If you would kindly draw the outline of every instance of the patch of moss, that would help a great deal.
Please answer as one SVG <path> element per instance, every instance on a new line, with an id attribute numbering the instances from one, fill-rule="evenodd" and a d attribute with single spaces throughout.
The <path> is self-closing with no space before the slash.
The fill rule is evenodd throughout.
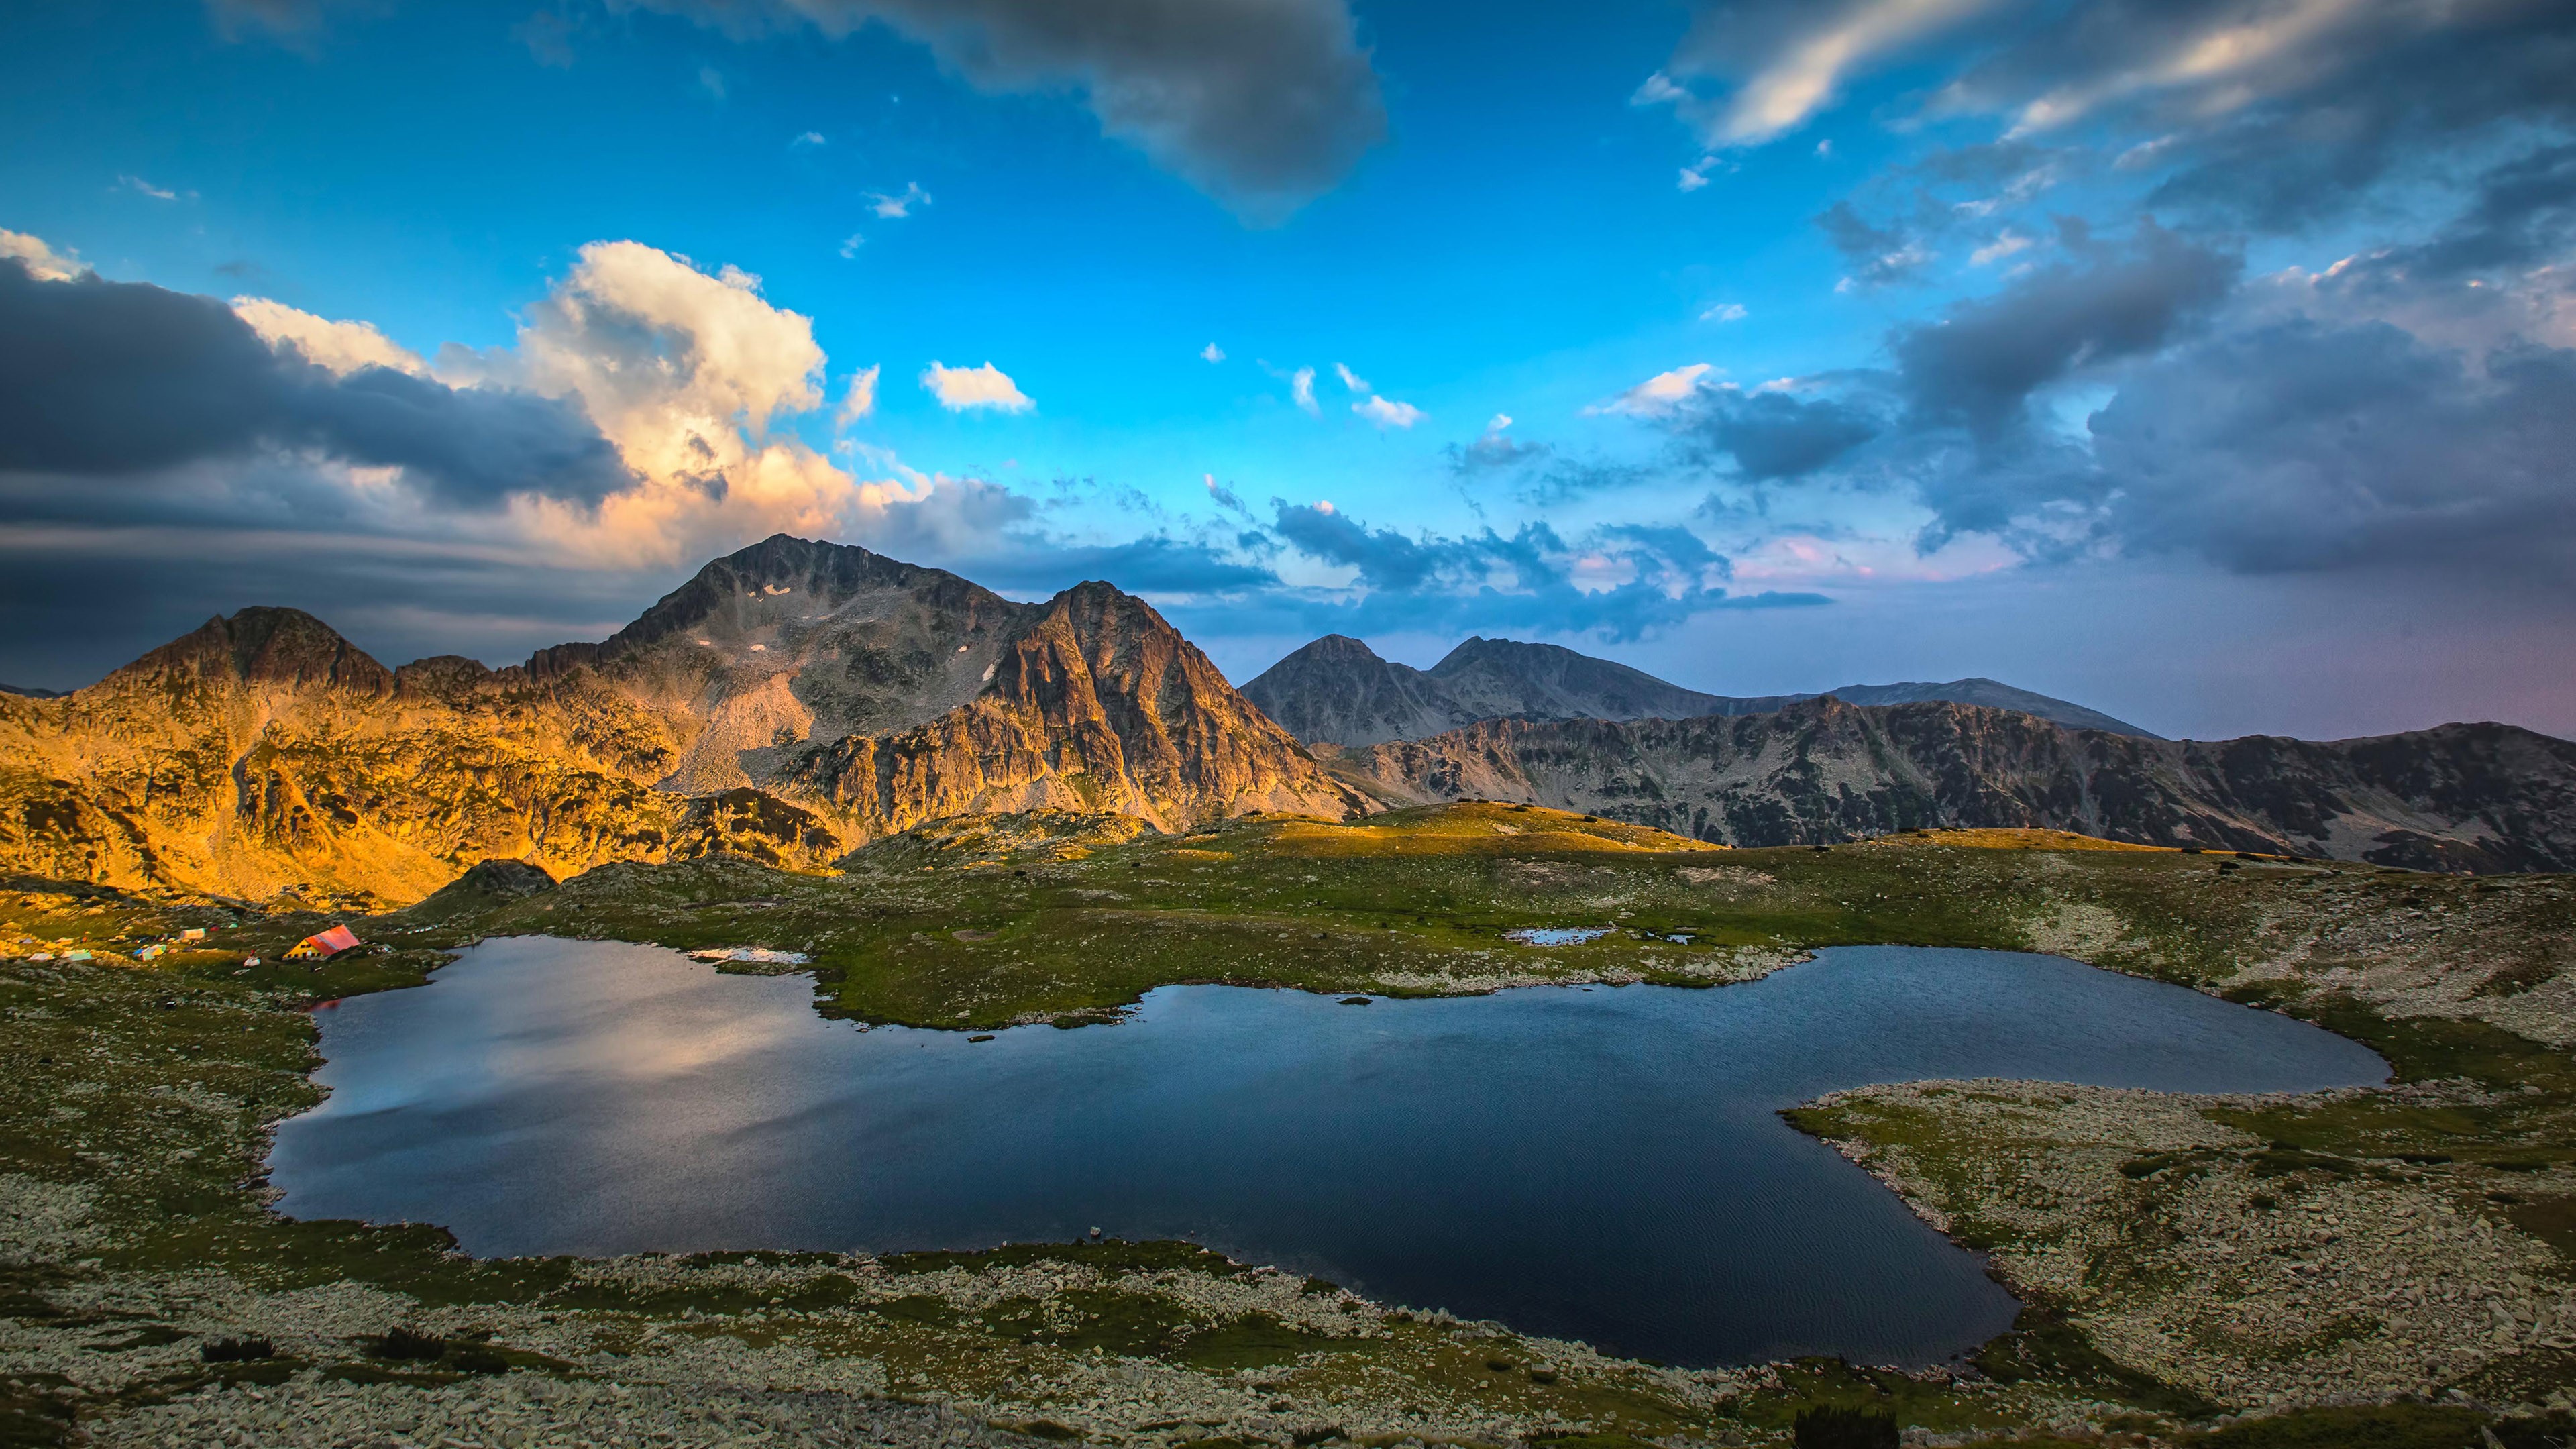
<path id="1" fill-rule="evenodd" d="M 2217 1406 L 2198 1393 L 2125 1366 L 2101 1353 L 2082 1329 L 2054 1311 L 2040 1307 L 2024 1307 L 2012 1330 L 1985 1345 L 1970 1359 L 1979 1370 L 2001 1383 L 2042 1382 L 2082 1388 L 2107 1400 L 2185 1419 L 2201 1419 L 2217 1412 Z"/>
<path id="2" fill-rule="evenodd" d="M 1265 1367 L 1294 1360 L 1308 1353 L 1356 1347 L 1354 1342 L 1300 1331 L 1265 1313 L 1252 1313 L 1191 1335 L 1177 1356 L 1180 1361 L 1197 1368 L 1224 1371 Z"/>

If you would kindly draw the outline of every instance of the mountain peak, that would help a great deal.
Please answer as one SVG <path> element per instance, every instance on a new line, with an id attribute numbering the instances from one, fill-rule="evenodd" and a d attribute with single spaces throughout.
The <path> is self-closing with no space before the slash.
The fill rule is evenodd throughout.
<path id="1" fill-rule="evenodd" d="M 780 533 L 712 561 L 606 641 L 560 645 L 534 653 L 526 666 L 531 677 L 546 681 L 583 665 L 607 666 L 648 656 L 674 638 L 694 639 L 705 633 L 758 636 L 762 630 L 822 620 L 861 600 L 889 600 L 897 596 L 923 599 L 950 611 L 1007 611 L 1020 607 L 952 573 L 892 559 L 861 546 L 808 539 Z M 766 653 L 774 639 L 751 637 Z"/>
<path id="2" fill-rule="evenodd" d="M 2034 716 L 2070 728 L 2099 730 L 2149 739 L 2161 738 L 2153 733 L 2093 709 L 2005 684 L 1987 677 L 1975 676 L 1943 683 L 1905 682 L 1881 685 L 1846 685 L 1827 692 L 1856 705 L 1880 705 L 1940 701 L 2007 709 Z"/>
<path id="3" fill-rule="evenodd" d="M 221 682 L 304 688 L 320 687 L 378 694 L 392 691 L 393 672 L 360 650 L 322 620 L 300 609 L 253 605 L 228 617 L 214 616 L 196 630 L 154 650 L 113 673 L 103 682 Z"/>
<path id="4" fill-rule="evenodd" d="M 1365 642 L 1354 637 L 1337 634 L 1326 634 L 1308 643 L 1284 658 L 1282 663 L 1292 660 L 1367 663 L 1383 662 Z"/>
<path id="5" fill-rule="evenodd" d="M 1328 634 L 1289 655 L 1244 688 L 1244 694 L 1305 741 L 1357 747 L 1397 739 L 1420 739 L 1480 720 L 1677 719 L 1713 715 L 1737 716 L 1775 711 L 1813 695 L 1719 696 L 1684 688 L 1632 667 L 1558 645 L 1471 635 L 1425 672 L 1382 661 L 1360 641 Z M 1856 705 L 1948 701 L 2012 710 L 2065 726 L 2154 738 L 2150 733 L 2096 711 L 1979 676 L 1950 682 L 1847 686 L 1830 693 Z"/>

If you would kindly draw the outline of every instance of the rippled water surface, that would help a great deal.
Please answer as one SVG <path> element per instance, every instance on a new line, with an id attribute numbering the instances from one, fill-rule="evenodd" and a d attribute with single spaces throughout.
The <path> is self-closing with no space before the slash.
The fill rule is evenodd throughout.
<path id="1" fill-rule="evenodd" d="M 352 999 L 321 1013 L 327 1103 L 281 1127 L 272 1166 L 291 1215 L 440 1222 L 479 1256 L 722 1249 L 923 1249 L 1076 1238 L 1095 1225 L 1126 1239 L 1179 1237 L 1331 1279 L 1381 1300 L 1442 1309 L 1674 1363 L 1707 1364 L 1826 1352 L 1871 1362 L 1929 1362 L 1970 1347 L 2008 1326 L 2015 1306 L 1969 1255 L 1930 1231 L 1872 1179 L 1778 1119 L 1777 1110 L 1834 1088 L 1931 1077 L 2006 1076 L 2191 1091 L 2303 1089 L 2381 1081 L 2385 1064 L 2364 1048 L 2296 1021 L 2055 958 L 1962 950 L 1844 947 L 1757 983 L 1709 990 L 1539 988 L 1479 997 L 1340 1005 L 1332 996 L 1216 987 L 1167 987 L 1118 1027 L 1016 1029 L 989 1040 L 820 1019 L 806 978 L 728 976 L 659 947 L 521 937 L 478 945 L 424 987 Z"/>

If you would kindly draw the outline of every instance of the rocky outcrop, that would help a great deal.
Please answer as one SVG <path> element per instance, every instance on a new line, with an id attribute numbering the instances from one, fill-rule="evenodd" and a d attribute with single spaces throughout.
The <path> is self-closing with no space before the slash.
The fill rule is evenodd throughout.
<path id="1" fill-rule="evenodd" d="M 1770 713 L 1820 695 L 1722 696 L 1690 690 L 1632 668 L 1552 645 L 1471 636 L 1427 672 L 1382 659 L 1359 640 L 1330 634 L 1294 652 L 1243 687 L 1243 694 L 1303 741 L 1352 747 L 1428 737 L 1492 718 L 1529 721 L 1673 719 Z M 1844 686 L 1830 693 L 1860 704 L 1949 701 L 2010 709 L 2068 726 L 2155 738 L 2147 732 L 2091 709 L 1982 678 L 1948 682 Z"/>
<path id="2" fill-rule="evenodd" d="M 0 867 L 59 878 L 183 887 L 260 898 L 291 890 L 417 901 L 486 858 L 516 859 L 561 876 L 606 863 L 738 854 L 790 869 L 823 865 L 875 836 L 954 814 L 1051 806 L 1133 814 L 1168 828 L 1255 809 L 1341 814 L 1359 804 L 1149 607 L 1105 584 L 1086 584 L 1040 606 L 1015 603 L 958 577 L 853 548 L 779 536 L 715 562 L 606 642 L 554 647 L 505 670 L 447 655 L 388 670 L 315 618 L 291 609 L 251 609 L 219 619 L 64 699 L 0 696 Z"/>
<path id="3" fill-rule="evenodd" d="M 1390 802 L 1481 798 L 1552 805 L 1740 846 L 1823 843 L 1926 827 L 2053 828 L 2137 843 L 2288 852 L 2445 871 L 2576 870 L 2576 745 L 2509 726 L 2474 723 L 2370 739 L 2318 743 L 2260 736 L 2221 742 L 2177 742 L 2063 727 L 2017 712 L 1943 702 L 1861 708 L 1827 697 L 1759 715 L 1682 720 L 1487 722 L 1422 741 L 1393 742 L 1344 754 L 1335 769 Z"/>
<path id="4" fill-rule="evenodd" d="M 888 736 L 853 736 L 801 758 L 789 780 L 880 833 L 951 815 L 1053 808 L 1138 815 L 1165 827 L 1256 810 L 1286 810 L 1340 817 L 1363 803 L 1348 787 L 1322 776 L 1295 741 L 1236 693 L 1202 654 L 1147 605 L 1104 584 L 1089 583 L 1058 596 L 997 662 L 991 687 L 963 707 L 915 729 Z"/>

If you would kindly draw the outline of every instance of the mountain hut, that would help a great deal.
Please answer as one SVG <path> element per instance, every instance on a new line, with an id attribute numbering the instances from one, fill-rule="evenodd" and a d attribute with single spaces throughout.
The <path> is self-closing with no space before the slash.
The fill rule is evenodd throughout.
<path id="1" fill-rule="evenodd" d="M 346 925 L 337 925 L 327 930 L 304 939 L 286 951 L 286 960 L 324 960 L 356 947 L 361 944 Z"/>

